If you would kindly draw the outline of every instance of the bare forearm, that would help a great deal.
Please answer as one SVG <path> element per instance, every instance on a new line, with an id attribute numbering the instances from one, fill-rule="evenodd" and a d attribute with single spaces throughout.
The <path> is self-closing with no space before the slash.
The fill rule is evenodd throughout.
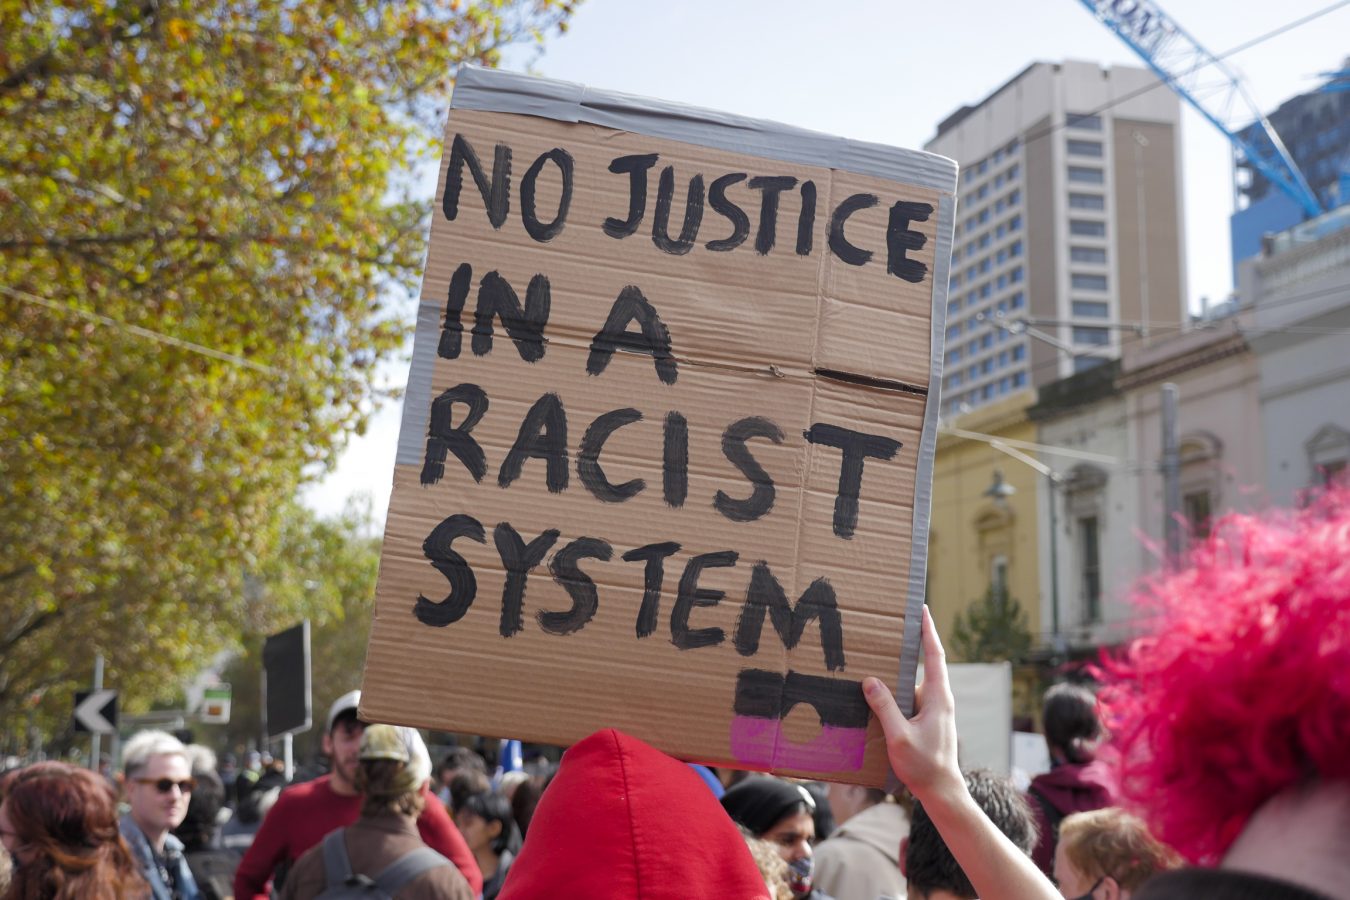
<path id="1" fill-rule="evenodd" d="M 1060 900 L 1061 896 L 1050 880 L 1039 870 L 1033 861 L 993 824 L 971 797 L 962 780 L 944 779 L 944 783 L 915 793 L 949 849 L 982 900 Z"/>

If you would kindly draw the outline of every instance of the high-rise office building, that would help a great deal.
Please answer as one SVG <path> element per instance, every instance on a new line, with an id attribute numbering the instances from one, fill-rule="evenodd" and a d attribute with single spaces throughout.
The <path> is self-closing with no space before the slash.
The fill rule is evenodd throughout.
<path id="1" fill-rule="evenodd" d="M 956 160 L 962 169 L 948 305 L 943 410 L 948 415 L 1091 367 L 1120 354 L 1121 344 L 1156 325 L 1175 327 L 1185 316 L 1178 98 L 1145 69 L 1071 62 L 1032 64 L 975 106 L 963 107 L 944 119 L 926 149 Z M 997 325 L 1028 319 L 1047 341 Z"/>
<path id="2" fill-rule="evenodd" d="M 1318 88 L 1285 101 L 1268 119 L 1325 210 L 1331 210 L 1350 201 L 1350 80 L 1343 73 L 1350 69 L 1350 57 L 1343 64 L 1343 69 Z M 1235 286 L 1240 263 L 1261 253 L 1263 236 L 1280 233 L 1303 222 L 1307 215 L 1297 202 L 1271 183 L 1258 169 L 1243 160 L 1235 169 L 1235 191 L 1239 208 L 1230 219 L 1233 265 Z M 1256 124 L 1243 132 L 1258 140 Z"/>

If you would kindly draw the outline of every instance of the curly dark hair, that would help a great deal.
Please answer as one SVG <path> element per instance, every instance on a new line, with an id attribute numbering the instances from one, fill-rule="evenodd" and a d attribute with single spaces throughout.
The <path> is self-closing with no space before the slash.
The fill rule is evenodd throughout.
<path id="1" fill-rule="evenodd" d="M 907 882 L 925 898 L 939 889 L 966 900 L 975 900 L 977 894 L 920 803 L 915 803 L 905 860 Z M 996 826 L 1020 849 L 1030 855 L 1037 841 L 1038 831 L 1034 815 L 1021 794 L 1009 779 L 984 770 L 975 770 L 965 774 L 966 786 L 976 803 Z"/>

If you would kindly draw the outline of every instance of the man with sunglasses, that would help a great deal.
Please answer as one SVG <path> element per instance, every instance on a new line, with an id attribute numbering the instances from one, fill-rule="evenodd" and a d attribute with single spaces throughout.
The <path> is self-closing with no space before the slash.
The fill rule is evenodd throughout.
<path id="1" fill-rule="evenodd" d="M 121 820 L 121 830 L 151 889 L 153 900 L 199 900 L 200 894 L 183 854 L 183 844 L 169 832 L 183 822 L 194 783 L 184 744 L 165 731 L 140 731 L 126 743 L 123 754 L 123 785 L 130 812 Z"/>
<path id="2" fill-rule="evenodd" d="M 361 740 L 367 724 L 357 717 L 361 691 L 353 691 L 338 698 L 328 710 L 322 747 L 332 766 L 330 774 L 286 789 L 271 808 L 235 872 L 234 891 L 235 900 L 268 900 L 268 883 L 274 872 L 290 868 L 307 851 L 318 844 L 328 833 L 356 822 L 363 802 L 356 786 Z M 417 822 L 420 837 L 429 847 L 446 857 L 461 871 L 475 895 L 482 892 L 482 877 L 474 857 L 443 806 L 423 785 L 421 790 L 428 796 Z M 430 776 L 430 761 L 425 768 Z"/>

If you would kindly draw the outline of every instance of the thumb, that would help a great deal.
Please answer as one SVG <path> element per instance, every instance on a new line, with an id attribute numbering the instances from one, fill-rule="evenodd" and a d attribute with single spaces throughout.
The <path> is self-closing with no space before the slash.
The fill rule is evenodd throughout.
<path id="1" fill-rule="evenodd" d="M 899 708 L 892 693 L 883 682 L 873 676 L 864 679 L 862 686 L 865 698 L 873 713 L 878 719 L 887 738 L 907 733 L 909 725 Z"/>

